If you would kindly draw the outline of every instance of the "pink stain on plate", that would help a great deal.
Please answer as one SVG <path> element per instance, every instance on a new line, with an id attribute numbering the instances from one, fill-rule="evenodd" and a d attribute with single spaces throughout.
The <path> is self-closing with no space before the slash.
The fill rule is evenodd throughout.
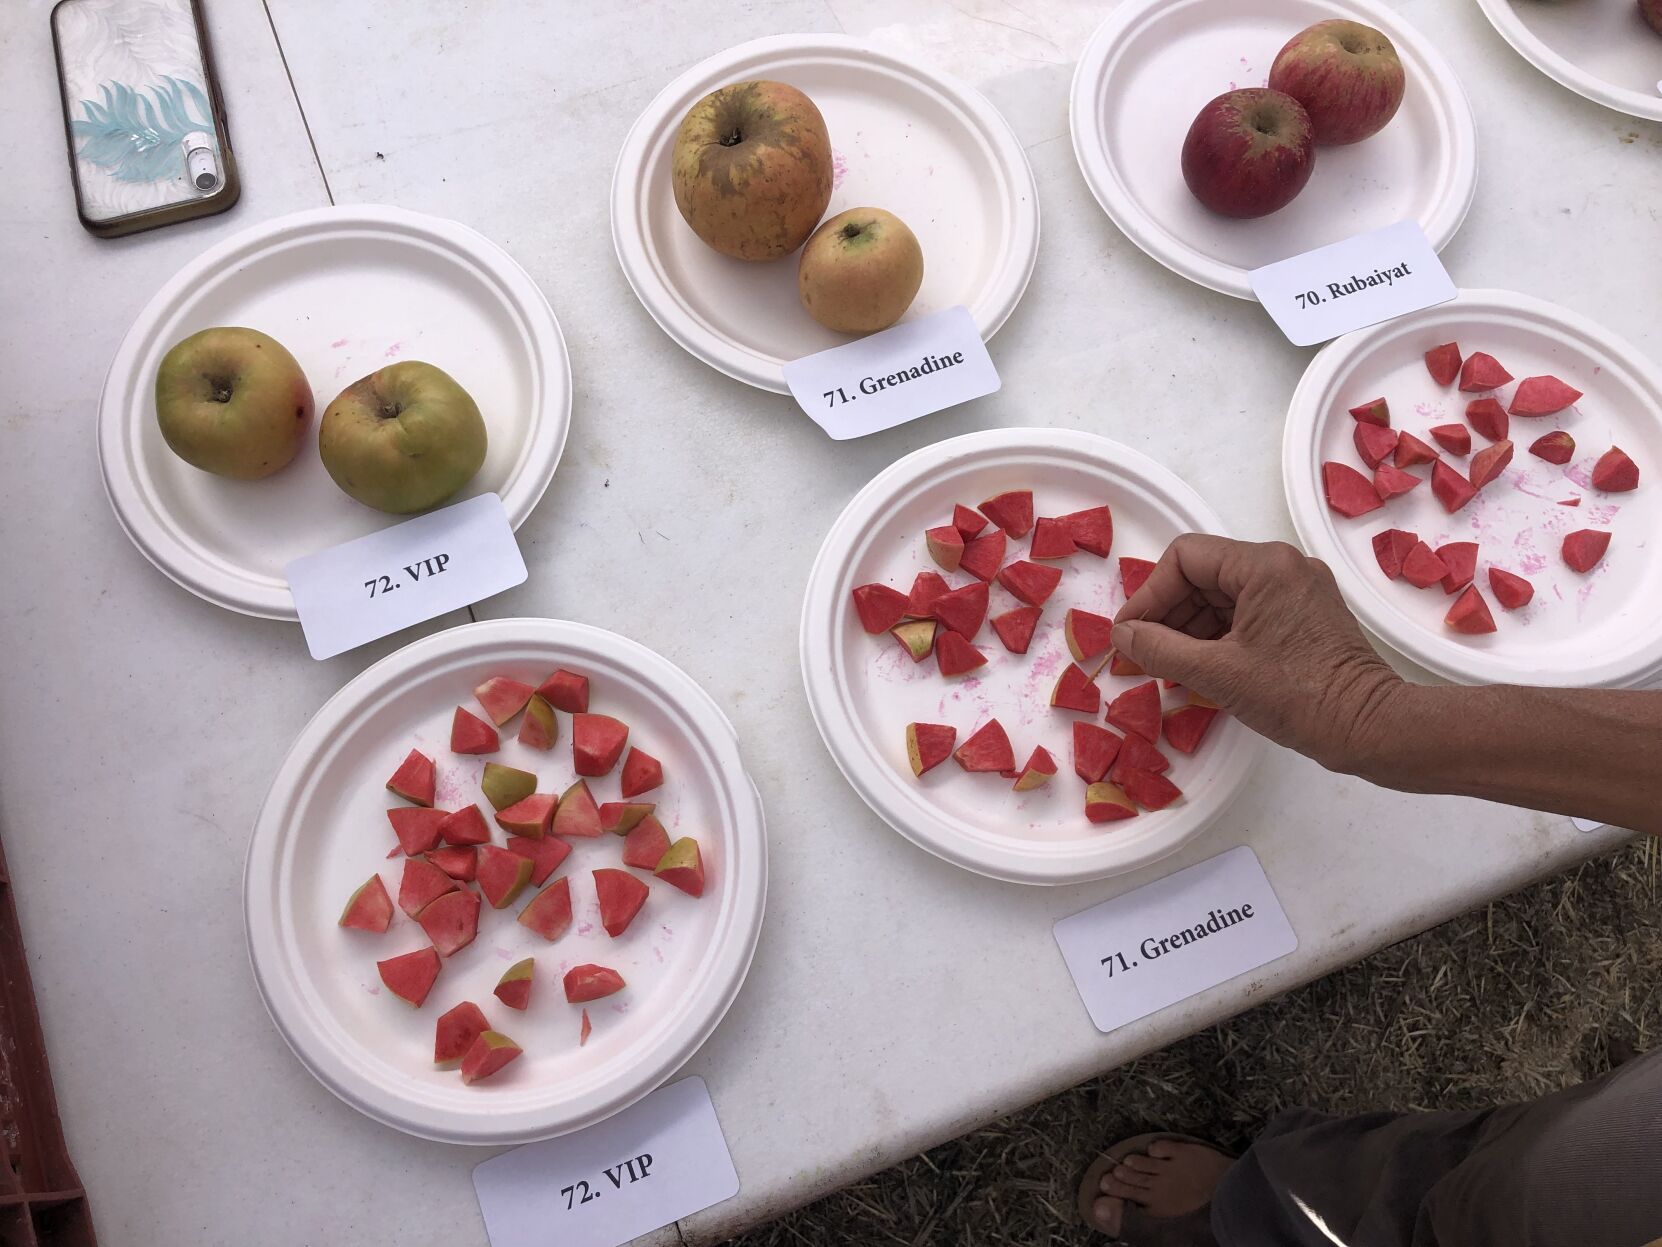
<path id="1" fill-rule="evenodd" d="M 840 186 L 847 174 L 847 164 L 841 153 L 833 149 L 833 190 Z"/>
<path id="2" fill-rule="evenodd" d="M 404 346 L 403 342 L 396 342 L 387 348 L 384 354 L 384 358 L 391 359 L 396 358 L 403 352 Z"/>
<path id="3" fill-rule="evenodd" d="M 335 340 L 330 345 L 332 349 L 338 349 L 346 345 L 349 340 L 345 338 Z"/>

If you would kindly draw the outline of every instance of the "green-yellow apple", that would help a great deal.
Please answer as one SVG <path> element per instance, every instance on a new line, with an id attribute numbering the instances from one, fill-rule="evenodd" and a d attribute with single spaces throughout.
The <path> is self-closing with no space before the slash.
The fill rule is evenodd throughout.
<path id="1" fill-rule="evenodd" d="M 1272 65 L 1268 86 L 1296 98 L 1309 115 L 1317 144 L 1352 144 L 1375 134 L 1389 122 L 1399 108 L 1405 92 L 1405 72 L 1393 44 L 1383 32 L 1359 22 L 1333 18 L 1316 23 L 1295 36 L 1281 49 Z"/>
<path id="2" fill-rule="evenodd" d="M 681 123 L 672 150 L 672 178 L 675 200 L 681 214 L 700 239 L 722 254 L 742 260 L 769 260 L 785 256 L 803 244 L 825 211 L 832 189 L 832 156 L 827 129 L 818 108 L 802 91 L 778 81 L 748 81 L 721 87 L 695 103 Z"/>
<path id="3" fill-rule="evenodd" d="M 1310 119 L 1298 102 L 1283 93 L 1263 88 L 1247 88 L 1230 91 L 1210 101 L 1198 114 L 1186 136 L 1181 153 L 1181 171 L 1190 190 L 1204 206 L 1222 215 L 1242 219 L 1261 217 L 1287 206 L 1307 184 L 1314 166 L 1314 143 Z"/>
<path id="4" fill-rule="evenodd" d="M 485 460 L 487 430 L 476 403 L 462 386 L 438 367 L 421 361 L 403 361 L 383 368 L 349 385 L 326 409 L 320 427 L 319 450 L 326 469 L 340 488 L 359 502 L 387 513 L 404 514 L 424 510 L 448 499 L 473 477 Z"/>
<path id="5" fill-rule="evenodd" d="M 834 331 L 853 334 L 871 333 L 891 326 L 904 314 L 919 290 L 923 276 L 923 255 L 915 235 L 897 216 L 878 208 L 863 207 L 846 210 L 824 222 L 806 242 L 799 264 L 799 294 L 804 307 L 817 322 Z"/>
<path id="6" fill-rule="evenodd" d="M 313 393 L 297 361 L 282 345 L 261 331 L 237 327 L 217 327 L 199 331 L 170 348 L 158 367 L 155 385 L 156 415 L 163 438 L 174 453 L 198 469 L 243 481 L 265 478 L 288 464 L 298 452 L 314 409 Z"/>

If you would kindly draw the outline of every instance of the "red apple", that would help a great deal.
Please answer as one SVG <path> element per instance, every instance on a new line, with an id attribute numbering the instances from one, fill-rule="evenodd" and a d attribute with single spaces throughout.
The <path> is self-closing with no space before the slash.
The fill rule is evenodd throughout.
<path id="1" fill-rule="evenodd" d="M 1639 0 L 1639 8 L 1642 15 L 1653 30 L 1662 36 L 1662 0 Z"/>
<path id="2" fill-rule="evenodd" d="M 1389 38 L 1378 30 L 1354 21 L 1337 19 L 1318 22 L 1292 38 L 1277 55 L 1268 80 L 1271 88 L 1294 97 L 1309 115 L 1318 144 L 1349 144 L 1365 139 L 1381 130 L 1396 113 L 1405 92 L 1405 74 L 1397 53 Z"/>
<path id="3" fill-rule="evenodd" d="M 1290 203 L 1306 185 L 1314 165 L 1314 136 L 1309 116 L 1296 100 L 1280 92 L 1259 87 L 1231 91 L 1210 101 L 1195 118 L 1183 145 L 1181 163 L 1185 182 L 1198 201 L 1216 213 L 1235 218 L 1253 218 L 1271 214 Z"/>

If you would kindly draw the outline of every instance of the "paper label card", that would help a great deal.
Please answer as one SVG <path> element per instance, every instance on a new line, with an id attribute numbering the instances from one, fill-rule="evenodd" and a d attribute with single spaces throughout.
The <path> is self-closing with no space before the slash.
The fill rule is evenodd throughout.
<path id="1" fill-rule="evenodd" d="M 784 378 L 800 408 L 834 439 L 845 440 L 868 435 L 997 391 L 1002 383 L 968 309 L 960 306 L 944 310 L 784 364 Z"/>
<path id="2" fill-rule="evenodd" d="M 661 1088 L 608 1120 L 571 1135 L 522 1146 L 479 1164 L 472 1173 L 491 1247 L 613 1247 L 737 1195 L 740 1184 L 707 1087 L 702 1078 L 690 1077 Z"/>
<path id="3" fill-rule="evenodd" d="M 1057 922 L 1053 930 L 1061 952 L 1093 1022 L 1104 1034 L 1295 951 L 1298 941 L 1252 848 L 1244 845 Z"/>
<path id="4" fill-rule="evenodd" d="M 527 580 L 527 571 L 499 496 L 487 493 L 292 561 L 284 569 L 311 655 L 323 660 L 449 611 L 460 609 Z"/>
<path id="5" fill-rule="evenodd" d="M 1253 270 L 1248 276 L 1253 292 L 1290 341 L 1299 346 L 1316 345 L 1361 328 L 1454 299 L 1458 291 L 1418 223 L 1409 219 Z"/>

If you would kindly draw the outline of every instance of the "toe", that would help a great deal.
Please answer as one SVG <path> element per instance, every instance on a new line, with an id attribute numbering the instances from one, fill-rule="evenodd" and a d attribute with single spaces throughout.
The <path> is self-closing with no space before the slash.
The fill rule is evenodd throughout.
<path id="1" fill-rule="evenodd" d="M 1104 1194 L 1139 1203 L 1146 1199 L 1148 1192 L 1145 1188 L 1133 1185 L 1122 1180 L 1114 1172 L 1103 1177 L 1102 1188 Z"/>
<path id="2" fill-rule="evenodd" d="M 1177 1156 L 1180 1145 L 1174 1140 L 1163 1138 L 1152 1141 L 1147 1149 L 1147 1155 L 1152 1158 L 1160 1160 L 1168 1160 Z"/>
<path id="3" fill-rule="evenodd" d="M 1096 1199 L 1092 1205 L 1092 1212 L 1097 1225 L 1102 1231 L 1111 1237 L 1117 1237 L 1120 1231 L 1124 1205 L 1119 1198 L 1104 1197 Z"/>
<path id="4" fill-rule="evenodd" d="M 1154 1183 L 1155 1176 L 1131 1167 L 1124 1163 L 1120 1163 L 1113 1171 L 1113 1176 L 1131 1186 L 1141 1188 L 1146 1188 Z"/>
<path id="5" fill-rule="evenodd" d="M 1143 1154 L 1132 1154 L 1125 1157 L 1121 1163 L 1122 1167 L 1129 1168 L 1143 1174 L 1154 1175 L 1164 1172 L 1168 1165 L 1167 1161 Z"/>

